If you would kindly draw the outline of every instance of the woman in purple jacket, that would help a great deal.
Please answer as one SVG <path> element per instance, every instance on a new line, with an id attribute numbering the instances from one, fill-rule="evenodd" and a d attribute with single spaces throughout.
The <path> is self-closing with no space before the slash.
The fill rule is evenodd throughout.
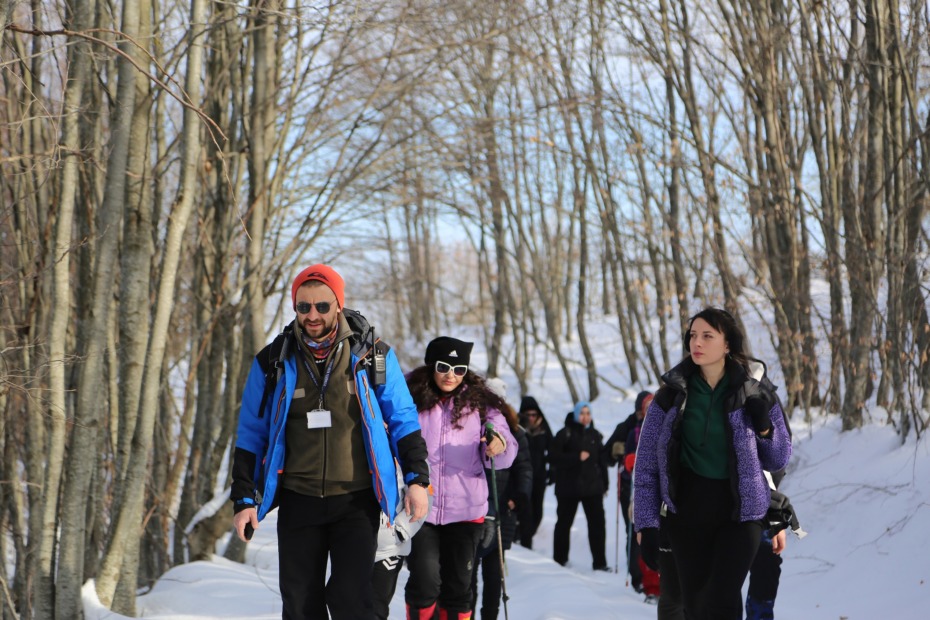
<path id="1" fill-rule="evenodd" d="M 785 467 L 791 454 L 791 439 L 786 419 L 762 363 L 747 356 L 743 346 L 744 336 L 733 317 L 724 310 L 709 307 L 691 318 L 684 343 L 688 356 L 662 377 L 664 386 L 657 392 L 641 429 L 634 480 L 634 521 L 646 563 L 654 567 L 657 548 L 658 528 L 662 528 L 678 570 L 682 598 L 687 616 L 695 620 L 739 620 L 742 616 L 741 588 L 759 545 L 771 494 L 762 470 L 777 471 Z"/>
<path id="2" fill-rule="evenodd" d="M 429 453 L 428 461 L 434 499 L 425 523 L 413 541 L 412 550 L 408 558 L 409 576 L 405 592 L 407 619 L 422 620 L 432 618 L 438 605 L 440 618 L 451 620 L 465 620 L 471 617 L 471 575 L 483 523 L 488 510 L 488 486 L 484 470 L 491 467 L 492 456 L 496 468 L 509 468 L 516 457 L 517 445 L 502 414 L 502 401 L 468 365 L 473 344 L 449 337 L 439 337 L 430 342 L 426 349 L 425 364 L 409 373 L 407 384 L 418 410 L 421 428 Z M 487 433 L 487 423 L 492 425 L 494 433 Z"/>

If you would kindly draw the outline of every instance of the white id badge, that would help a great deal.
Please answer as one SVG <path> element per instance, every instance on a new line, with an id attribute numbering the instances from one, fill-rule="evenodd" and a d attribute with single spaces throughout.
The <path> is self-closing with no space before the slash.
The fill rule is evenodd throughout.
<path id="1" fill-rule="evenodd" d="M 307 412 L 307 429 L 328 428 L 332 426 L 331 413 L 329 410 L 318 409 Z"/>

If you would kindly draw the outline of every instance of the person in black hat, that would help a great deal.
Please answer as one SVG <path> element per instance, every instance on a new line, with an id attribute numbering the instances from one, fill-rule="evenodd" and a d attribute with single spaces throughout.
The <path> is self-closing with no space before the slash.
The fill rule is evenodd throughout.
<path id="1" fill-rule="evenodd" d="M 471 618 L 472 596 L 472 572 L 479 540 L 486 527 L 484 522 L 489 510 L 488 482 L 482 471 L 493 466 L 498 469 L 510 468 L 516 456 L 518 446 L 501 411 L 506 406 L 499 395 L 489 389 L 484 378 L 468 368 L 473 343 L 443 336 L 428 343 L 423 366 L 410 372 L 406 381 L 419 413 L 419 421 L 427 446 L 434 500 L 423 527 L 413 539 L 412 549 L 407 561 L 410 573 L 405 590 L 407 617 L 418 619 L 432 618 L 437 609 L 440 617 L 457 620 Z M 487 423 L 493 427 L 493 433 L 488 432 Z"/>
<path id="2" fill-rule="evenodd" d="M 521 512 L 519 527 L 520 544 L 526 548 L 532 549 L 532 541 L 543 517 L 543 505 L 546 486 L 552 482 L 548 460 L 548 454 L 553 435 L 549 425 L 536 399 L 532 396 L 524 396 L 521 401 L 519 412 L 520 423 L 526 430 L 532 467 L 532 489 L 529 506 Z"/>

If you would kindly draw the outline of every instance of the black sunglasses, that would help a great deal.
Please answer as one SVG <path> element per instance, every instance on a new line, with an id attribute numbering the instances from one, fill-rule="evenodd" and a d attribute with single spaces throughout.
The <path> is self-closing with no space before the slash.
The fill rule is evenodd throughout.
<path id="1" fill-rule="evenodd" d="M 455 376 L 461 377 L 465 376 L 468 370 L 468 365 L 456 365 L 454 366 L 444 362 L 437 361 L 435 365 L 435 371 L 442 375 L 448 374 L 451 370 Z"/>
<path id="2" fill-rule="evenodd" d="M 296 309 L 299 314 L 308 314 L 312 307 L 315 307 L 318 313 L 322 315 L 328 314 L 331 308 L 332 304 L 331 302 L 319 302 L 312 304 L 308 302 L 303 301 L 296 303 Z"/>

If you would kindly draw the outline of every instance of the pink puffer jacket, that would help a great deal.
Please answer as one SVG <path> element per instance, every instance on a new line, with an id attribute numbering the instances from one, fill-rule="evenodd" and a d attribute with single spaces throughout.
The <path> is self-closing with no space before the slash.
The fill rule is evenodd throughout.
<path id="1" fill-rule="evenodd" d="M 428 410 L 419 411 L 419 421 L 429 454 L 430 478 L 434 492 L 433 504 L 427 518 L 428 522 L 439 525 L 463 521 L 471 521 L 485 516 L 488 510 L 488 483 L 483 468 L 491 468 L 491 461 L 485 457 L 485 443 L 481 441 L 484 430 L 479 413 L 473 410 L 460 418 L 458 422 L 461 428 L 453 428 L 451 421 L 451 410 L 452 400 L 448 400 Z M 511 433 L 504 417 L 497 409 L 487 409 L 486 419 L 506 441 L 506 450 L 494 458 L 495 469 L 509 468 L 515 459 L 518 445 Z"/>

